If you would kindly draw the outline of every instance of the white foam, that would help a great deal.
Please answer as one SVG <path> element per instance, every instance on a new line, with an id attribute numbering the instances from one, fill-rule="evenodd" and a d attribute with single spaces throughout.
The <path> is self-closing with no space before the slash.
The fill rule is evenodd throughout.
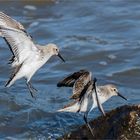
<path id="1" fill-rule="evenodd" d="M 107 58 L 112 59 L 116 59 L 116 56 L 112 54 L 111 54 L 107 56 L 109 57 Z"/>
<path id="2" fill-rule="evenodd" d="M 31 5 L 25 5 L 24 8 L 30 10 L 37 10 L 37 8 L 35 6 Z"/>
<path id="3" fill-rule="evenodd" d="M 107 62 L 105 61 L 100 61 L 99 64 L 101 65 L 105 65 L 103 66 L 107 65 Z"/>

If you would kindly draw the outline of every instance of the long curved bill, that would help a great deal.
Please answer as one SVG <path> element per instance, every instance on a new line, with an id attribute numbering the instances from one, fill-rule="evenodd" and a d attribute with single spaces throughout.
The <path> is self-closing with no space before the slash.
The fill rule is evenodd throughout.
<path id="1" fill-rule="evenodd" d="M 94 78 L 93 84 L 95 92 L 97 103 L 99 109 L 105 117 L 105 115 L 106 115 L 102 105 L 99 100 L 96 88 L 96 84 L 97 80 L 98 79 Z"/>
<path id="2" fill-rule="evenodd" d="M 64 62 L 66 61 L 64 59 L 60 54 L 59 52 L 57 56 Z"/>
<path id="3" fill-rule="evenodd" d="M 124 99 L 127 100 L 127 98 L 126 98 L 118 92 L 117 94 L 119 94 L 117 95 Z"/>

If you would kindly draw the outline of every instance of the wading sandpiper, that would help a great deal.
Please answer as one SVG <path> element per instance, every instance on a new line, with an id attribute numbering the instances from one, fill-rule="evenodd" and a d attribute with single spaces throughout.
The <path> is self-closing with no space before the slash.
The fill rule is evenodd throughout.
<path id="1" fill-rule="evenodd" d="M 96 86 L 96 79 L 95 77 L 93 81 L 91 77 L 92 74 L 86 70 L 81 70 L 79 71 L 74 73 L 65 78 L 56 85 L 59 87 L 64 86 L 68 86 L 73 87 L 73 94 L 71 97 L 71 99 L 75 99 L 75 101 L 67 105 L 62 109 L 58 110 L 60 112 L 80 112 L 84 113 L 84 120 L 92 134 L 93 135 L 94 135 L 92 129 L 89 124 L 87 120 L 88 113 L 98 106 L 99 110 L 105 115 L 105 113 L 102 107 L 102 103 L 106 102 L 107 100 L 113 96 L 119 96 L 126 100 L 127 100 L 126 98 L 119 93 L 117 88 L 115 85 L 111 84 L 106 85 L 102 86 Z"/>

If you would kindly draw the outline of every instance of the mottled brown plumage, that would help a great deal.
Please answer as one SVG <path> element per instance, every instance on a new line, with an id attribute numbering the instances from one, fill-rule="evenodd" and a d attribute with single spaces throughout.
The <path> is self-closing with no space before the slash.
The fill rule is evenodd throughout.
<path id="1" fill-rule="evenodd" d="M 65 78 L 59 82 L 58 82 L 57 86 L 60 87 L 64 87 L 62 86 L 69 87 L 73 87 L 73 86 L 75 82 L 83 73 L 88 72 L 85 70 L 79 70 L 81 71 L 75 72 L 69 75 Z"/>
<path id="2" fill-rule="evenodd" d="M 78 99 L 85 90 L 84 89 L 86 85 L 87 87 L 87 85 L 91 79 L 92 75 L 91 72 L 90 72 L 86 70 L 81 70 L 77 72 L 75 72 L 72 74 L 68 76 L 58 83 L 57 86 L 59 87 L 63 86 L 68 87 L 73 87 L 73 93 L 71 97 L 69 98 L 74 99 Z"/>
<path id="3" fill-rule="evenodd" d="M 84 73 L 76 80 L 74 85 L 73 88 L 73 96 L 72 94 L 71 99 L 78 99 L 81 95 L 82 91 L 83 93 L 86 86 L 88 87 L 89 85 L 88 84 L 91 80 L 91 76 L 92 76 L 91 72 L 85 71 L 86 72 L 82 72 Z"/>
<path id="4" fill-rule="evenodd" d="M 103 110 L 102 103 L 103 103 L 107 101 L 107 100 L 113 96 L 119 96 L 126 100 L 127 100 L 126 98 L 121 95 L 118 91 L 117 87 L 115 85 L 111 84 L 106 85 L 102 86 L 96 86 L 96 82 L 97 80 L 95 77 L 93 81 L 92 78 L 91 72 L 85 71 L 75 81 L 73 88 L 73 94 L 71 98 L 76 100 L 73 101 L 75 102 L 72 102 L 67 105 L 63 108 L 57 111 L 64 112 L 84 112 L 84 120 L 87 125 L 87 126 L 92 134 L 93 135 L 94 135 L 90 126 L 87 120 L 88 113 L 92 111 L 94 108 L 98 107 L 101 112 L 105 115 L 104 108 Z M 66 78 L 65 78 L 63 82 L 67 82 Z M 76 73 L 78 73 L 77 71 Z"/>

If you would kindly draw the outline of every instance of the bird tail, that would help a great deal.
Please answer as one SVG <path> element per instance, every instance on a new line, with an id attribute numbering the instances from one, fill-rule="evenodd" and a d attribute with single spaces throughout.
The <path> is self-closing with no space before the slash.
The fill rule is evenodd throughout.
<path id="1" fill-rule="evenodd" d="M 16 76 L 11 76 L 9 80 L 6 82 L 5 87 L 10 87 L 13 83 L 14 85 L 15 79 L 14 77 Z"/>
<path id="2" fill-rule="evenodd" d="M 80 104 L 77 102 L 73 102 L 71 105 L 71 103 L 66 106 L 63 108 L 57 111 L 60 112 L 78 112 L 80 107 Z"/>
<path id="3" fill-rule="evenodd" d="M 10 77 L 10 78 L 5 85 L 5 87 L 9 87 L 13 84 L 14 84 L 15 81 L 21 77 L 18 77 L 18 73 L 22 65 L 23 64 L 21 64 L 17 66 L 14 70 Z"/>

